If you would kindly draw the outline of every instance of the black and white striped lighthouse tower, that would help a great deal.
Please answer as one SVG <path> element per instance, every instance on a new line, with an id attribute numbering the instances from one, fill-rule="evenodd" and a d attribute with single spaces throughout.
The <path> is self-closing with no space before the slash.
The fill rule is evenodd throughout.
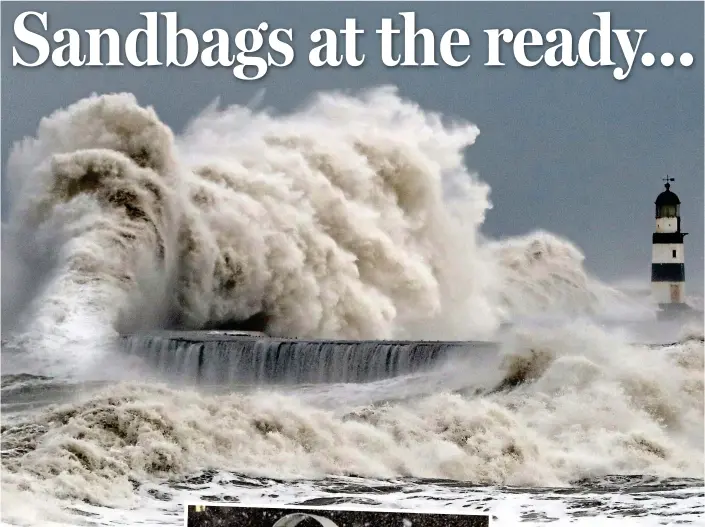
<path id="1" fill-rule="evenodd" d="M 652 269 L 651 274 L 652 294 L 662 311 L 662 315 L 669 316 L 682 311 L 687 311 L 688 307 L 685 301 L 684 237 L 688 234 L 681 231 L 680 200 L 676 194 L 670 190 L 670 182 L 675 180 L 667 176 L 665 180 L 665 190 L 658 195 L 655 202 L 655 210 L 656 226 L 652 238 Z"/>

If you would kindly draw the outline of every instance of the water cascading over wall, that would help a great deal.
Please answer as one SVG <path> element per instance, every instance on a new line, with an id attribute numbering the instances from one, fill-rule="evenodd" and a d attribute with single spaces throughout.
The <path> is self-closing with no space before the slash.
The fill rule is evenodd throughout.
<path id="1" fill-rule="evenodd" d="M 279 339 L 266 337 L 217 334 L 208 335 L 201 332 L 164 332 L 145 335 L 130 335 L 122 338 L 122 346 L 129 354 L 139 357 L 152 367 L 170 376 L 205 384 L 256 383 L 262 382 L 277 383 L 367 382 L 416 372 L 436 366 L 449 359 L 470 352 L 475 354 L 496 349 L 496 345 L 488 342 L 436 341 L 372 341 Z"/>

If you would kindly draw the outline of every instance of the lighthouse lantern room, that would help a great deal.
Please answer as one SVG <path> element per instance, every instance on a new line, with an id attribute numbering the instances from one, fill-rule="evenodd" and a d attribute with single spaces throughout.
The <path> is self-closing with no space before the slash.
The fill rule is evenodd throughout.
<path id="1" fill-rule="evenodd" d="M 652 270 L 651 274 L 652 294 L 664 314 L 675 311 L 681 311 L 687 309 L 685 298 L 684 248 L 683 239 L 688 234 L 681 231 L 680 200 L 676 194 L 670 190 L 670 184 L 675 178 L 665 177 L 665 190 L 658 195 L 655 202 L 655 212 L 656 224 L 652 239 Z"/>

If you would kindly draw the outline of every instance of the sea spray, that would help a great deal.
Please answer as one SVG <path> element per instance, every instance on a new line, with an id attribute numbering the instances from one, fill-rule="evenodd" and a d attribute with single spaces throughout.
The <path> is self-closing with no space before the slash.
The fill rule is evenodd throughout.
<path id="1" fill-rule="evenodd" d="M 268 332 L 278 335 L 332 337 L 390 337 L 403 331 L 405 321 L 429 321 L 451 308 L 443 303 L 442 293 L 462 286 L 465 300 L 482 293 L 484 281 L 468 279 L 456 284 L 454 273 L 462 259 L 464 271 L 484 265 L 479 255 L 453 246 L 452 219 L 443 200 L 443 178 L 459 180 L 467 191 L 487 195 L 486 185 L 472 182 L 463 164 L 462 151 L 478 134 L 474 125 L 444 126 L 440 118 L 398 98 L 392 90 L 375 90 L 360 98 L 324 95 L 293 115 L 276 117 L 238 107 L 199 117 L 187 130 L 176 149 L 171 132 L 150 109 L 140 108 L 131 95 L 112 95 L 88 98 L 42 121 L 36 138 L 26 140 L 14 150 L 9 163 L 13 210 L 12 223 L 44 245 L 43 251 L 62 254 L 58 266 L 27 320 L 34 333 L 45 334 L 53 326 L 66 327 L 72 320 L 94 315 L 118 330 L 122 321 L 142 318 L 128 314 L 139 294 L 137 272 L 151 267 L 143 261 L 151 258 L 165 282 L 156 289 L 174 288 L 161 310 L 180 326 L 195 328 L 212 321 L 248 318 L 261 310 L 269 316 Z M 464 324 L 467 330 L 494 322 L 491 305 Z M 477 199 L 470 239 L 481 220 L 486 198 Z"/>
<path id="2" fill-rule="evenodd" d="M 131 94 L 94 95 L 42 119 L 35 138 L 27 138 L 13 147 L 8 169 L 10 219 L 3 245 L 26 273 L 18 278 L 35 284 L 2 311 L 22 315 L 14 335 L 16 343 L 30 349 L 64 353 L 71 343 L 88 339 L 90 347 L 121 332 L 161 328 L 195 328 L 262 317 L 270 335 L 325 338 L 483 338 L 515 313 L 565 309 L 567 299 L 575 312 L 595 312 L 597 284 L 584 274 L 581 254 L 567 242 L 544 232 L 505 242 L 484 243 L 479 230 L 489 207 L 489 188 L 467 169 L 463 154 L 480 132 L 473 124 L 447 120 L 399 97 L 393 88 L 378 88 L 355 95 L 325 92 L 290 114 L 211 105 L 177 137 L 152 109 L 141 107 Z M 507 256 L 509 250 L 530 253 L 538 242 L 543 248 L 541 265 Z M 3 282 L 16 281 L 12 273 Z"/>

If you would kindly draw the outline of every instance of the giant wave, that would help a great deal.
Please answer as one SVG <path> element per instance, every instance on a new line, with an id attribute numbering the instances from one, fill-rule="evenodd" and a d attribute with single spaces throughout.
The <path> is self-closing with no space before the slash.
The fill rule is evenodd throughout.
<path id="1" fill-rule="evenodd" d="M 701 486 L 703 442 L 702 326 L 673 345 L 655 348 L 627 343 L 625 336 L 588 321 L 598 315 L 653 321 L 654 307 L 585 273 L 581 250 L 568 241 L 543 230 L 504 240 L 487 240 L 480 231 L 490 206 L 489 187 L 467 168 L 464 153 L 480 133 L 475 126 L 426 111 L 388 87 L 356 94 L 324 93 L 287 115 L 243 106 L 206 108 L 178 135 L 130 94 L 93 95 L 43 119 L 35 136 L 14 145 L 6 173 L 10 219 L 3 227 L 3 369 L 14 358 L 22 364 L 3 372 L 3 519 L 19 525 L 76 524 L 76 513 L 109 517 L 106 507 L 141 510 L 142 522 L 180 523 L 179 493 L 199 495 L 203 470 L 224 489 L 239 478 L 264 489 L 275 478 L 324 478 L 331 475 L 393 480 L 404 486 L 407 478 L 450 478 L 476 485 L 571 486 L 617 474 L 699 478 L 688 486 Z M 249 387 L 220 363 L 213 375 L 229 379 L 226 393 L 213 393 L 137 376 L 127 383 L 106 382 L 105 373 L 128 369 L 108 343 L 124 333 L 221 327 L 257 327 L 278 338 L 471 340 L 500 335 L 497 354 L 457 353 L 435 369 L 379 380 L 389 368 L 385 356 L 410 358 L 418 346 L 366 352 L 373 360 L 314 349 L 335 381 L 363 378 L 366 383 Z M 560 327 L 498 329 L 505 323 L 527 317 L 560 316 Z M 173 360 L 187 373 L 205 352 L 176 347 Z M 275 353 L 290 362 L 313 347 L 289 343 Z M 143 511 L 152 495 L 168 517 L 153 518 Z M 340 377 L 336 361 L 368 370 Z M 257 381 L 261 369 L 249 364 L 241 373 Z M 310 371 L 297 376 L 311 382 Z"/>
<path id="2" fill-rule="evenodd" d="M 142 107 L 131 94 L 93 95 L 42 119 L 35 137 L 26 138 L 12 149 L 7 171 L 10 218 L 3 231 L 3 314 L 18 346 L 57 354 L 69 342 L 109 337 L 122 332 L 167 328 L 192 329 L 225 324 L 245 328 L 253 323 L 275 337 L 381 339 L 484 339 L 515 314 L 548 312 L 603 313 L 612 305 L 645 310 L 624 295 L 586 275 L 581 251 L 565 240 L 542 231 L 503 241 L 485 241 L 480 229 L 490 205 L 488 186 L 466 168 L 463 149 L 473 144 L 479 132 L 473 124 L 451 121 L 401 98 L 393 88 L 377 88 L 358 95 L 323 93 L 289 115 L 237 106 L 220 108 L 216 102 L 196 117 L 178 137 L 151 108 Z"/>

